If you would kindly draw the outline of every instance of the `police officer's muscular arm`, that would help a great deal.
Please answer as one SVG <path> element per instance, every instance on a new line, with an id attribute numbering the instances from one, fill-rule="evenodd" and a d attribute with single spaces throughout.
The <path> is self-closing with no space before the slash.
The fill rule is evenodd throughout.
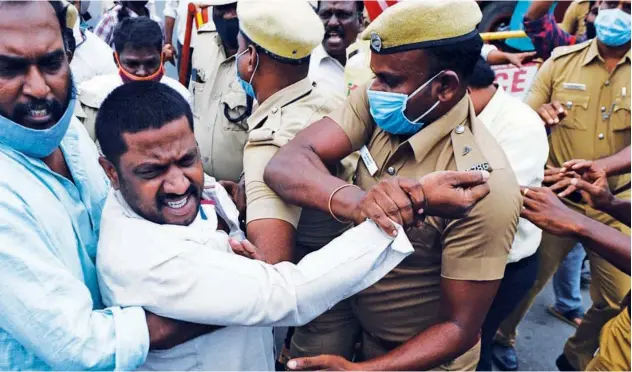
<path id="1" fill-rule="evenodd" d="M 631 271 L 630 266 L 631 255 L 630 246 L 630 237 L 617 230 L 572 210 L 566 207 L 552 191 L 546 188 L 529 188 L 524 197 L 524 208 L 521 215 L 542 229 L 554 235 L 574 237 L 579 239 L 587 246 L 623 272 L 629 275 Z M 628 217 L 627 223 L 629 226 L 629 202 L 627 211 Z"/>
<path id="2" fill-rule="evenodd" d="M 330 174 L 328 169 L 355 150 L 346 134 L 332 119 L 326 117 L 299 132 L 295 138 L 281 148 L 268 164 L 264 174 L 265 183 L 288 203 L 330 212 L 340 219 L 344 219 L 359 223 L 369 218 L 375 222 L 385 231 L 393 235 L 397 233 L 390 220 L 402 225 L 412 225 L 422 214 L 458 217 L 466 215 L 473 205 L 489 193 L 489 187 L 485 182 L 488 176 L 487 172 L 436 172 L 418 180 L 399 177 L 392 177 L 383 179 L 367 192 L 355 187 L 346 187 L 336 192 L 329 203 L 330 196 L 338 188 L 346 183 Z"/>

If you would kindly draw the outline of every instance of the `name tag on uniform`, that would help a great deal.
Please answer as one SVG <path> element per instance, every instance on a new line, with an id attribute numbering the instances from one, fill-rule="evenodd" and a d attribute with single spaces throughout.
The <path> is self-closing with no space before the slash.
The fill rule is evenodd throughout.
<path id="1" fill-rule="evenodd" d="M 585 84 L 575 83 L 563 83 L 562 85 L 564 89 L 571 90 L 582 91 L 586 91 L 586 86 Z"/>
<path id="2" fill-rule="evenodd" d="M 362 159 L 370 175 L 373 176 L 377 173 L 378 169 L 378 167 L 376 163 L 372 157 L 367 147 L 363 146 L 359 151 Z"/>

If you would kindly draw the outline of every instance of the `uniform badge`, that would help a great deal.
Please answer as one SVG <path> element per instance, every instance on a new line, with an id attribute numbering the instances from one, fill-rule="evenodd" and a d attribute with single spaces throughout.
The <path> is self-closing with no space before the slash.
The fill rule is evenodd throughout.
<path id="1" fill-rule="evenodd" d="M 488 162 L 482 162 L 484 163 L 477 164 L 468 169 L 468 171 L 473 171 L 477 170 L 482 171 L 484 170 L 487 171 L 490 169 L 489 164 Z"/>
<path id="2" fill-rule="evenodd" d="M 372 48 L 379 53 L 382 47 L 382 41 L 380 37 L 378 36 L 376 32 L 371 32 L 371 44 Z"/>

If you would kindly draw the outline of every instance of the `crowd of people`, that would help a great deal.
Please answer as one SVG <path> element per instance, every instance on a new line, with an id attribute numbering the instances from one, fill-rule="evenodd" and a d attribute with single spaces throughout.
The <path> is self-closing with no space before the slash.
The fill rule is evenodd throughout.
<path id="1" fill-rule="evenodd" d="M 532 1 L 522 23 L 536 50 L 514 54 L 482 41 L 477 28 L 483 16 L 475 0 L 401 0 L 371 17 L 363 1 L 250 0 L 202 0 L 195 5 L 210 15 L 208 22 L 195 25 L 190 39 L 186 35 L 187 1 L 167 0 L 162 20 L 151 1 L 107 1 L 93 31 L 88 25 L 87 1 L 0 1 L 0 288 L 0 370 L 470 370 L 519 370 L 515 347 L 517 328 L 539 293 L 552 279 L 557 300 L 548 311 L 577 328 L 555 362 L 559 370 L 630 370 L 630 124 L 630 0 L 574 0 L 559 25 L 553 15 L 554 1 Z M 520 67 L 535 60 L 542 63 L 524 102 L 497 84 L 493 65 L 510 64 Z M 589 262 L 591 307 L 583 311 L 579 290 L 583 261 Z M 185 71 L 185 84 L 166 75 L 167 62 Z M 275 346 L 274 334 L 288 329 L 280 351 Z M 185 48 L 191 51 L 190 65 L 181 57 Z"/>

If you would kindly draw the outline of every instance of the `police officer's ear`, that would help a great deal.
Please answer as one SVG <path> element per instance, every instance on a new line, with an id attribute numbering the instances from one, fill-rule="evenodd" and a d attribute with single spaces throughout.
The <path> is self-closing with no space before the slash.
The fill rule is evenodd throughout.
<path id="1" fill-rule="evenodd" d="M 99 163 L 103 169 L 110 181 L 112 187 L 116 190 L 120 190 L 120 184 L 118 174 L 114 165 L 104 156 L 99 156 Z"/>
<path id="2" fill-rule="evenodd" d="M 437 98 L 440 102 L 449 102 L 453 100 L 459 93 L 462 89 L 460 79 L 457 73 L 451 70 L 447 70 L 437 76 L 435 85 L 433 83 L 433 90 Z"/>

